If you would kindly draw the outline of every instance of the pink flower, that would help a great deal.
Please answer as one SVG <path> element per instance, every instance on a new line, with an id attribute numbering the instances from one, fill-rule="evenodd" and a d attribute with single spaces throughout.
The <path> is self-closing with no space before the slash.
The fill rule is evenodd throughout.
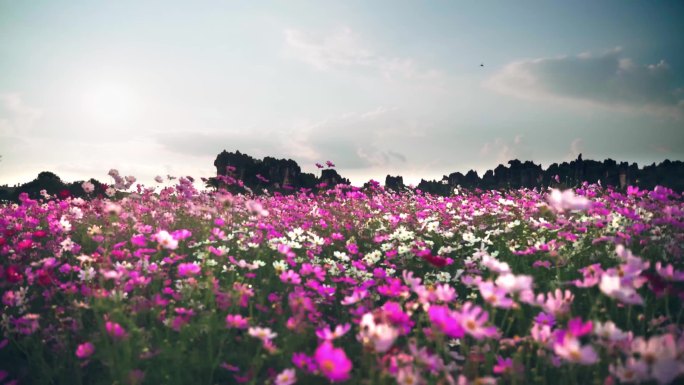
<path id="1" fill-rule="evenodd" d="M 557 288 L 554 292 L 550 292 L 545 295 L 543 294 L 539 294 L 536 299 L 536 303 L 543 308 L 545 312 L 553 314 L 557 316 L 567 313 L 570 309 L 570 306 L 574 299 L 574 295 L 568 290 L 562 291 Z"/>
<path id="2" fill-rule="evenodd" d="M 351 295 L 349 296 L 345 296 L 345 297 L 341 302 L 342 305 L 348 306 L 354 304 L 363 299 L 367 297 L 368 294 L 366 290 L 364 289 L 355 288 Z"/>
<path id="3" fill-rule="evenodd" d="M 566 190 L 562 192 L 554 188 L 547 197 L 547 200 L 551 208 L 558 212 L 585 210 L 591 206 L 591 201 L 582 196 L 576 196 L 573 190 Z"/>
<path id="4" fill-rule="evenodd" d="M 675 270 L 672 264 L 666 265 L 668 266 L 663 267 L 661 262 L 657 262 L 655 266 L 657 273 L 664 279 L 670 281 L 684 281 L 684 271 Z"/>
<path id="5" fill-rule="evenodd" d="M 107 321 L 105 325 L 106 330 L 109 335 L 116 340 L 122 340 L 128 337 L 128 335 L 123 327 L 119 324 L 114 322 L 108 321 Z"/>
<path id="6" fill-rule="evenodd" d="M 159 245 L 166 249 L 175 250 L 178 246 L 178 241 L 170 234 L 166 230 L 162 230 L 153 236 L 158 241 Z"/>
<path id="7" fill-rule="evenodd" d="M 493 372 L 496 374 L 500 374 L 510 372 L 513 368 L 513 362 L 511 358 L 507 358 L 505 359 L 500 356 L 497 356 L 497 362 L 495 366 L 493 368 Z"/>
<path id="8" fill-rule="evenodd" d="M 455 317 L 448 307 L 444 306 L 432 305 L 428 311 L 428 315 L 431 322 L 439 330 L 446 335 L 453 338 L 460 338 L 464 336 L 464 331 L 460 324 L 456 321 Z"/>
<path id="9" fill-rule="evenodd" d="M 277 336 L 277 333 L 273 332 L 270 328 L 254 327 L 250 327 L 248 330 L 248 334 L 253 337 L 257 338 L 263 341 L 271 340 Z"/>
<path id="10" fill-rule="evenodd" d="M 361 331 L 358 336 L 359 340 L 366 345 L 372 345 L 373 349 L 377 352 L 383 353 L 390 349 L 399 334 L 396 328 L 385 323 L 376 323 L 372 313 L 366 313 L 359 324 Z"/>
<path id="11" fill-rule="evenodd" d="M 490 281 L 482 281 L 478 285 L 481 295 L 486 302 L 495 307 L 506 308 L 510 308 L 514 305 L 514 301 L 507 296 L 508 292 L 507 290 L 494 285 L 494 283 Z"/>
<path id="12" fill-rule="evenodd" d="M 201 270 L 200 266 L 194 263 L 181 263 L 178 267 L 178 275 L 181 277 L 191 276 L 199 274 Z"/>
<path id="13" fill-rule="evenodd" d="M 90 357 L 95 351 L 95 348 L 93 344 L 89 342 L 85 342 L 87 343 L 80 344 L 77 348 L 76 353 L 75 353 L 78 358 L 83 359 Z"/>
<path id="14" fill-rule="evenodd" d="M 478 306 L 474 306 L 471 302 L 466 302 L 460 310 L 454 314 L 456 319 L 464 330 L 469 334 L 476 339 L 488 338 L 496 336 L 498 332 L 494 326 L 484 326 L 488 319 L 488 313 Z"/>
<path id="15" fill-rule="evenodd" d="M 343 349 L 335 348 L 330 341 L 325 341 L 315 350 L 314 359 L 321 373 L 333 382 L 340 382 L 349 379 L 352 367 L 352 363 L 348 358 Z"/>
<path id="16" fill-rule="evenodd" d="M 648 365 L 640 360 L 631 357 L 627 359 L 626 364 L 610 365 L 609 368 L 610 372 L 624 383 L 640 383 L 648 380 Z"/>
<path id="17" fill-rule="evenodd" d="M 234 315 L 230 314 L 226 316 L 226 327 L 229 328 L 246 329 L 249 325 L 248 318 L 246 318 L 241 315 Z"/>
<path id="18" fill-rule="evenodd" d="M 93 192 L 95 188 L 94 184 L 88 181 L 84 182 L 83 182 L 81 186 L 84 191 L 89 194 Z"/>
<path id="19" fill-rule="evenodd" d="M 633 341 L 632 348 L 632 352 L 640 355 L 641 360 L 645 362 L 651 369 L 651 376 L 657 380 L 659 384 L 667 384 L 679 376 L 683 372 L 682 365 L 678 358 L 681 353 L 674 336 L 671 334 L 664 334 L 666 335 L 654 336 L 647 341 L 642 337 L 638 337 Z"/>
<path id="20" fill-rule="evenodd" d="M 583 324 L 581 317 L 577 317 L 572 319 L 568 322 L 568 333 L 575 337 L 580 337 L 584 335 L 588 334 L 592 332 L 592 323 L 590 320 Z"/>
<path id="21" fill-rule="evenodd" d="M 601 276 L 601 280 L 599 286 L 600 290 L 609 297 L 614 298 L 621 302 L 629 304 L 642 305 L 643 303 L 643 298 L 638 294 L 633 286 L 624 284 L 623 279 L 618 275 L 613 275 L 616 274 L 612 272 L 610 273 L 606 272 Z"/>
<path id="22" fill-rule="evenodd" d="M 342 325 L 337 325 L 332 332 L 329 327 L 322 329 L 318 329 L 316 332 L 317 337 L 323 340 L 328 340 L 330 341 L 338 338 L 346 334 L 351 328 L 351 324 L 347 323 Z"/>
<path id="23" fill-rule="evenodd" d="M 571 334 L 561 331 L 558 336 L 554 345 L 554 352 L 560 357 L 570 362 L 588 365 L 592 364 L 598 361 L 598 355 L 590 345 L 582 346 L 577 338 Z"/>
<path id="24" fill-rule="evenodd" d="M 295 383 L 297 381 L 295 369 L 289 368 L 284 370 L 279 374 L 277 375 L 275 381 L 275 385 L 291 385 Z"/>
<path id="25" fill-rule="evenodd" d="M 280 274 L 280 279 L 283 283 L 287 283 L 297 285 L 301 283 L 301 277 L 296 272 L 292 270 L 287 271 Z"/>

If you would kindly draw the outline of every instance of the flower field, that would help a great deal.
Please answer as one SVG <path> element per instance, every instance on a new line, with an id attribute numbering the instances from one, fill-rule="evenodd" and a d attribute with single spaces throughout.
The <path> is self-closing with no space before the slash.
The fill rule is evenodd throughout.
<path id="1" fill-rule="evenodd" d="M 325 192 L 256 196 L 238 193 L 197 191 L 189 179 L 182 177 L 174 187 L 113 193 L 114 197 L 21 199 L 19 204 L 5 203 L 0 206 L 0 383 L 5 384 L 396 384 L 563 384 L 676 383 L 684 380 L 684 336 L 682 325 L 684 293 L 684 202 L 682 194 L 660 187 L 648 192 L 631 186 L 625 193 L 588 183 L 574 190 L 457 191 L 452 197 L 431 196 L 420 192 L 390 192 L 374 184 L 365 190 L 341 185 Z"/>

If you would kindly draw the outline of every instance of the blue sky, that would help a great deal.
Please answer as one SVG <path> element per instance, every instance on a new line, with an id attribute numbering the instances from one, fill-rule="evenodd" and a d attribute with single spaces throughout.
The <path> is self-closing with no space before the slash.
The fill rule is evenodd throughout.
<path id="1" fill-rule="evenodd" d="M 684 3 L 677 1 L 518 1 L 514 2 L 402 1 L 278 1 L 268 2 L 34 1 L 0 0 L 0 175 L 0 183 L 24 182 L 49 169 L 68 181 L 93 177 L 106 181 L 106 172 L 113 167 L 148 184 L 156 174 L 208 176 L 214 175 L 213 160 L 218 152 L 239 150 L 260 158 L 265 155 L 295 159 L 306 171 L 315 172 L 314 163 L 330 159 L 355 183 L 401 173 L 409 182 L 473 168 L 481 172 L 514 158 L 548 164 L 573 159 L 581 152 L 584 158 L 650 163 L 684 158 L 684 42 Z"/>

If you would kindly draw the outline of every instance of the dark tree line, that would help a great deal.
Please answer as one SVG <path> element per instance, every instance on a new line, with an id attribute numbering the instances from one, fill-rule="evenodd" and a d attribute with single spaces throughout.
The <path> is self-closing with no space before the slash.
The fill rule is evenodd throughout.
<path id="1" fill-rule="evenodd" d="M 48 171 L 43 171 L 32 181 L 14 187 L 4 186 L 0 186 L 0 201 L 18 201 L 20 194 L 27 193 L 29 198 L 36 199 L 41 198 L 41 191 L 44 190 L 48 194 L 62 198 L 73 197 L 82 197 L 103 195 L 108 186 L 94 179 L 88 180 L 95 186 L 95 190 L 90 194 L 86 194 L 82 187 L 83 181 L 78 181 L 69 183 L 62 181 L 60 177 L 53 173 Z"/>
<path id="2" fill-rule="evenodd" d="M 650 190 L 658 185 L 680 192 L 684 191 L 684 162 L 667 160 L 639 168 L 636 163 L 619 162 L 609 159 L 602 161 L 584 160 L 580 154 L 576 160 L 551 165 L 546 169 L 530 161 L 510 160 L 506 166 L 500 164 L 495 169 L 486 171 L 481 177 L 473 169 L 464 174 L 457 172 L 446 175 L 440 180 L 422 180 L 416 188 L 431 194 L 450 195 L 455 188 L 472 189 L 545 188 L 549 186 L 562 187 L 578 186 L 585 181 L 623 189 L 631 185 Z M 297 191 L 303 188 L 314 191 L 333 187 L 338 184 L 350 184 L 349 180 L 342 177 L 333 167 L 323 168 L 320 176 L 303 172 L 295 160 L 270 158 L 256 159 L 244 153 L 223 151 L 215 158 L 216 176 L 206 181 L 207 187 L 224 188 L 238 192 L 243 192 L 245 187 L 258 194 L 264 191 L 286 193 Z M 36 199 L 41 197 L 40 193 L 43 189 L 50 195 L 64 198 L 69 196 L 82 197 L 103 195 L 107 185 L 90 178 L 96 190 L 88 195 L 82 188 L 83 181 L 65 182 L 52 172 L 43 171 L 33 181 L 12 187 L 0 185 L 0 201 L 17 201 L 20 193 L 27 193 L 29 197 Z M 400 190 L 406 188 L 402 177 L 386 175 L 385 186 L 389 189 Z"/>

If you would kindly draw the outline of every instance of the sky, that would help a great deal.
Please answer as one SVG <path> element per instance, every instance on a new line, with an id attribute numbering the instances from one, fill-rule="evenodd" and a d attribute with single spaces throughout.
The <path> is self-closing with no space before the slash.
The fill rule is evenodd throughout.
<path id="1" fill-rule="evenodd" d="M 577 158 L 637 162 L 640 166 L 665 160 L 684 160 L 684 4 L 679 1 L 302 1 L 44 1 L 0 0 L 0 185 L 30 182 L 40 171 L 52 171 L 66 181 L 94 178 L 107 183 L 111 167 L 150 186 L 155 175 L 207 177 L 217 173 L 212 163 L 220 151 L 238 151 L 257 157 L 294 158 L 305 172 L 316 172 L 315 162 L 334 161 L 339 173 L 358 185 L 372 178 L 383 182 L 386 174 L 403 175 L 407 184 L 473 168 L 481 173 L 511 159 L 531 160 L 544 166 Z"/>

